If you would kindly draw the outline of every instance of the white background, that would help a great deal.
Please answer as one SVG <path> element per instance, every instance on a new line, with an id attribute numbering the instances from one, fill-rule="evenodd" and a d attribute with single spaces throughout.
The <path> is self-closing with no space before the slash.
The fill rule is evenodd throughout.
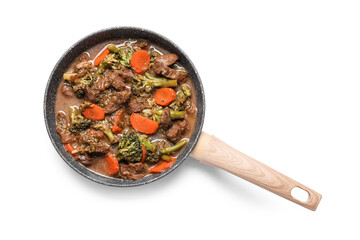
<path id="1" fill-rule="evenodd" d="M 359 226 L 360 106 L 360 7 L 358 1 L 255 1 L 112 1 L 62 1 L 6 1 L 1 3 L 1 58 L 1 156 L 0 239 L 248 239 L 359 239 Z M 165 178 L 145 186 L 127 189 L 108 187 L 92 182 L 73 171 L 56 153 L 46 132 L 43 116 L 43 97 L 47 81 L 53 67 L 64 52 L 79 39 L 97 30 L 115 26 L 134 26 L 147 28 L 165 35 L 181 47 L 193 61 L 203 81 L 207 103 L 205 129 L 236 148 L 321 193 L 323 198 L 316 212 L 310 211 L 225 172 L 199 163 L 190 158 L 179 168 Z"/>

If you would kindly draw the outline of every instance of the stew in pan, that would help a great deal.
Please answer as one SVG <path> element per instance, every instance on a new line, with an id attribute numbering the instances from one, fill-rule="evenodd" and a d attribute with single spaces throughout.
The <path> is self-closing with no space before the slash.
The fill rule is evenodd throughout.
<path id="1" fill-rule="evenodd" d="M 57 91 L 55 107 L 56 115 L 56 130 L 66 150 L 77 161 L 92 170 L 103 175 L 130 180 L 139 179 L 147 175 L 161 172 L 172 166 L 180 152 L 187 143 L 194 129 L 196 121 L 196 98 L 192 82 L 186 71 L 179 62 L 178 56 L 148 41 L 140 39 L 125 39 L 99 44 L 89 49 L 73 61 L 64 74 Z"/>

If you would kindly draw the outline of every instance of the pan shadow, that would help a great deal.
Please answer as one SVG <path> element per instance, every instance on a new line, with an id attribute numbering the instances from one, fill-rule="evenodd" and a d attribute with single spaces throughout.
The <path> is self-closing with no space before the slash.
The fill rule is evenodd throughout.
<path id="1" fill-rule="evenodd" d="M 102 195 L 116 198 L 123 197 L 125 194 L 128 199 L 138 199 L 149 194 L 153 194 L 165 192 L 174 187 L 174 183 L 181 180 L 191 169 L 191 171 L 195 170 L 209 175 L 215 180 L 210 184 L 215 184 L 223 190 L 225 189 L 229 196 L 239 199 L 239 203 L 261 208 L 266 207 L 276 208 L 280 205 L 274 200 L 272 200 L 263 194 L 254 189 L 257 187 L 247 182 L 220 169 L 202 164 L 189 156 L 182 164 L 180 168 L 176 170 L 164 177 L 150 184 L 146 184 L 142 186 L 134 187 L 127 187 L 123 188 L 108 186 L 90 181 L 89 179 L 85 178 L 79 174 L 73 174 L 74 178 L 85 187 Z"/>

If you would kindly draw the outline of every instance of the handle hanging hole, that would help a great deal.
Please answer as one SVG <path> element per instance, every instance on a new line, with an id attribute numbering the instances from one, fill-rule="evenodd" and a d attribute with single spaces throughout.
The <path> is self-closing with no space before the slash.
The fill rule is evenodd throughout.
<path id="1" fill-rule="evenodd" d="M 303 202 L 306 202 L 307 201 L 309 197 L 309 193 L 305 190 L 299 187 L 294 187 L 291 191 L 292 198 L 293 196 L 294 198 Z"/>

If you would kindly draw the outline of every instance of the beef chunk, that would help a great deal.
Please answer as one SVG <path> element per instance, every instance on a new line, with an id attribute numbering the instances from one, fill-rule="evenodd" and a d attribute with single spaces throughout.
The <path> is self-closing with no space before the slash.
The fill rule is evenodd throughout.
<path id="1" fill-rule="evenodd" d="M 79 78 L 86 76 L 89 72 L 93 72 L 95 71 L 95 67 L 94 66 L 91 62 L 87 61 L 83 61 L 83 62 L 78 63 L 75 68 L 75 72 L 77 73 Z"/>
<path id="2" fill-rule="evenodd" d="M 71 133 L 72 132 L 67 131 L 66 132 L 60 133 L 60 138 L 61 142 L 65 144 L 70 143 L 72 143 L 76 141 L 76 136 Z"/>
<path id="3" fill-rule="evenodd" d="M 122 104 L 126 102 L 129 98 L 131 94 L 131 88 L 127 87 L 122 91 L 119 91 L 115 92 L 113 98 L 112 96 L 112 101 L 113 101 L 118 104 Z"/>
<path id="4" fill-rule="evenodd" d="M 93 87 L 85 86 L 85 95 L 88 101 L 93 102 L 95 102 L 96 99 L 100 93 L 100 91 Z"/>
<path id="5" fill-rule="evenodd" d="M 117 90 L 123 90 L 127 87 L 126 86 L 123 79 L 120 74 L 120 71 L 111 71 L 111 72 L 106 75 L 106 76 L 111 85 L 112 86 Z M 105 70 L 108 71 L 110 70 Z M 106 74 L 106 72 L 104 73 Z"/>
<path id="6" fill-rule="evenodd" d="M 58 112 L 56 119 L 56 130 L 60 137 L 61 142 L 65 144 L 74 142 L 76 140 L 76 136 L 69 132 L 68 127 L 69 125 L 65 113 L 60 111 L 61 112 Z"/>
<path id="7" fill-rule="evenodd" d="M 186 132 L 187 128 L 187 123 L 185 119 L 184 120 L 175 122 L 170 129 L 166 132 L 166 136 L 170 141 L 174 142 L 178 140 L 182 137 L 182 134 Z"/>
<path id="8" fill-rule="evenodd" d="M 107 69 L 104 74 L 104 76 L 99 76 L 95 82 L 94 84 L 94 88 L 99 89 L 97 90 L 103 91 L 110 87 L 111 86 L 115 88 L 117 90 L 124 90 L 126 86 L 124 82 L 124 80 L 121 75 L 122 71 L 118 70 L 113 70 Z"/>
<path id="9" fill-rule="evenodd" d="M 67 117 L 66 116 L 64 112 L 60 111 L 59 111 L 56 118 L 56 129 L 57 133 L 60 133 L 66 130 L 69 124 L 68 123 Z"/>
<path id="10" fill-rule="evenodd" d="M 107 102 L 106 103 L 104 107 L 104 112 L 107 114 L 112 113 L 121 108 L 122 104 L 126 102 L 129 98 L 131 94 L 131 89 L 128 87 L 127 87 L 122 91 L 117 91 L 108 93 L 106 97 L 107 99 L 103 102 Z"/>
<path id="11" fill-rule="evenodd" d="M 150 49 L 150 43 L 148 41 L 142 40 L 138 40 L 138 41 L 132 44 L 132 49 L 133 47 L 134 51 L 138 51 L 142 50 L 149 51 Z"/>
<path id="12" fill-rule="evenodd" d="M 79 62 L 88 61 L 90 60 L 90 58 L 88 54 L 87 53 L 83 53 L 78 59 Z"/>
<path id="13" fill-rule="evenodd" d="M 80 69 L 93 69 L 94 67 L 94 66 L 91 62 L 87 61 L 82 61 L 84 62 L 79 62 L 81 63 L 77 64 L 75 68 L 79 70 Z"/>
<path id="14" fill-rule="evenodd" d="M 66 96 L 67 97 L 72 97 L 74 96 L 74 92 L 71 86 L 67 83 L 63 83 L 61 86 L 61 90 L 62 94 Z"/>
<path id="15" fill-rule="evenodd" d="M 105 74 L 105 77 L 100 75 L 96 80 L 93 85 L 94 88 L 98 90 L 103 91 L 110 87 L 111 86 L 111 82 L 110 81 L 106 76 Z"/>
<path id="16" fill-rule="evenodd" d="M 135 99 L 131 99 L 128 103 L 128 107 L 127 110 L 129 114 L 139 112 L 143 110 L 144 110 L 145 107 L 141 100 L 137 98 L 133 98 Z"/>
<path id="17" fill-rule="evenodd" d="M 160 74 L 166 77 L 171 79 L 175 79 L 180 81 L 185 79 L 187 77 L 187 73 L 182 71 L 178 71 L 170 68 L 169 66 L 173 64 L 179 59 L 177 55 L 175 54 L 166 54 L 160 56 L 156 58 L 154 62 L 153 69 L 156 74 Z"/>
<path id="18" fill-rule="evenodd" d="M 110 145 L 102 141 L 98 141 L 100 142 L 94 142 L 90 144 L 89 145 L 86 150 L 87 152 L 92 153 L 106 153 L 110 151 Z"/>
<path id="19" fill-rule="evenodd" d="M 105 140 L 101 140 L 105 137 L 104 136 L 103 134 L 99 133 L 99 131 L 91 131 L 83 132 L 79 135 L 78 139 L 80 144 L 79 143 L 79 147 L 75 150 L 81 154 L 88 153 L 106 153 L 110 151 L 110 146 Z"/>
<path id="20" fill-rule="evenodd" d="M 120 163 L 119 174 L 123 179 L 132 180 L 136 180 L 141 178 L 145 176 L 148 172 L 148 167 L 142 163 L 131 163 L 127 164 L 123 163 Z"/>
<path id="21" fill-rule="evenodd" d="M 120 75 L 125 82 L 130 82 L 132 79 L 134 75 L 132 71 L 124 66 L 121 65 L 121 68 L 119 70 L 115 70 L 113 71 Z"/>
<path id="22" fill-rule="evenodd" d="M 169 107 L 166 107 L 163 111 L 161 116 L 160 123 L 161 127 L 166 130 L 167 129 L 172 125 L 172 119 L 171 121 L 170 111 Z"/>
<path id="23" fill-rule="evenodd" d="M 86 154 L 78 154 L 74 155 L 74 159 L 79 162 L 83 164 L 85 166 L 90 166 L 92 164 L 93 160 L 91 156 L 89 154 L 85 153 Z"/>

